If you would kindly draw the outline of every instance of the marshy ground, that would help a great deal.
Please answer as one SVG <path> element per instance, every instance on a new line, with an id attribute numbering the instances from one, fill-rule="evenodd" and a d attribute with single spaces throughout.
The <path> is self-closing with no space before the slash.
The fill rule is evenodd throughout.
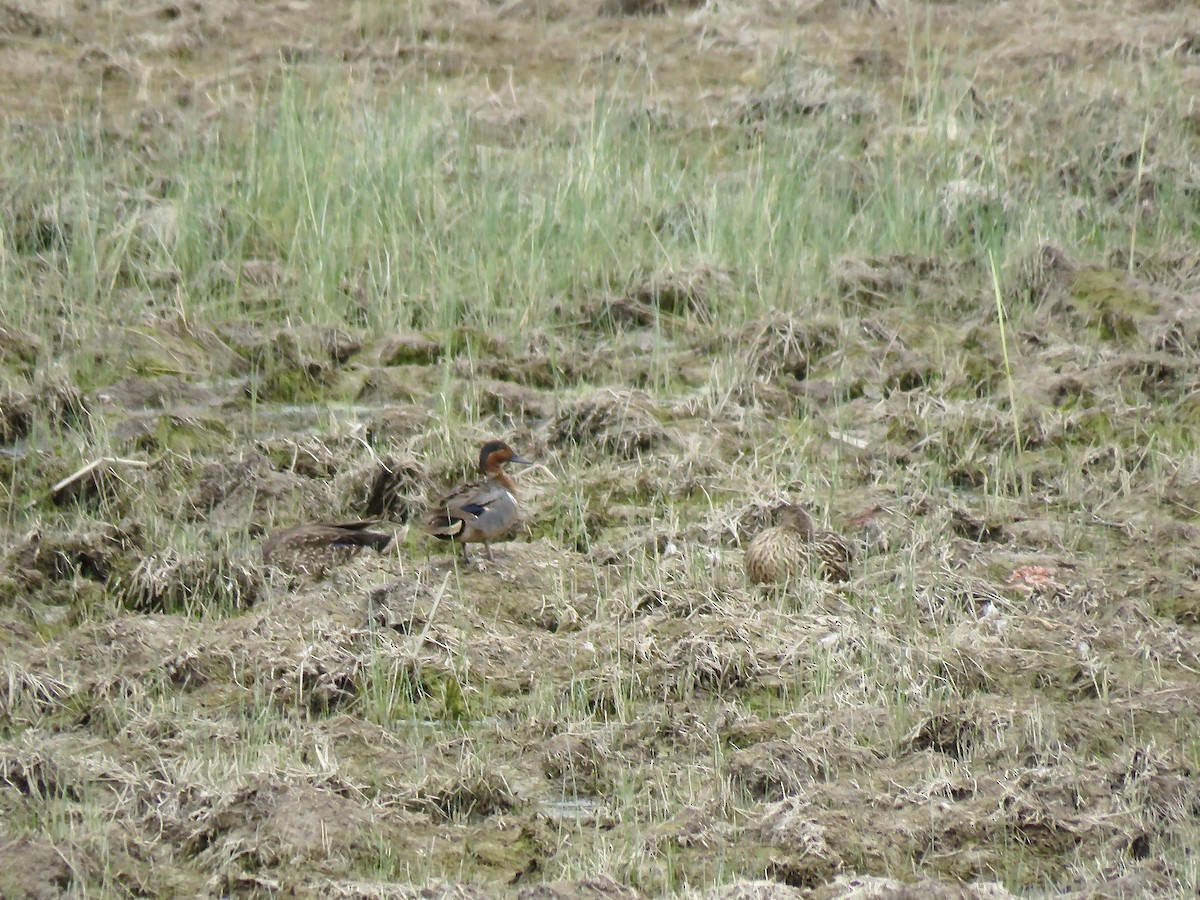
<path id="1" fill-rule="evenodd" d="M 1200 183 L 1200 13 L 1177 2 L 716 2 L 515 0 L 93 4 L 23 0 L 0 7 L 0 826 L 0 895 L 428 897 L 1194 897 L 1200 886 L 1200 457 Z M 495 436 L 542 464 L 516 474 L 529 522 L 515 540 L 466 568 L 416 527 L 426 500 L 470 472 L 481 442 Z M 846 583 L 801 578 L 778 591 L 748 584 L 740 550 L 787 499 L 865 547 Z M 318 574 L 266 570 L 258 548 L 274 528 L 373 516 L 403 540 Z"/>

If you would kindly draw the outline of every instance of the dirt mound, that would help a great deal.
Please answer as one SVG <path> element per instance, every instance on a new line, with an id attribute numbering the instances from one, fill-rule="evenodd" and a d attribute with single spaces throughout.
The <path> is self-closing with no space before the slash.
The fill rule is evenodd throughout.
<path id="1" fill-rule="evenodd" d="M 621 390 L 599 390 L 579 398 L 557 414 L 547 426 L 549 445 L 557 447 L 578 447 L 586 451 L 591 449 L 628 459 L 633 459 L 662 445 L 669 440 L 667 431 L 659 422 L 649 396 L 642 392 Z"/>
<path id="2" fill-rule="evenodd" d="M 42 349 L 42 341 L 35 336 L 13 327 L 0 323 L 0 364 L 20 375 L 27 377 L 32 374 Z"/>
<path id="3" fill-rule="evenodd" d="M 71 892 L 74 882 L 71 866 L 66 856 L 50 842 L 23 838 L 0 840 L 0 852 L 6 862 L 0 875 L 0 895 L 25 900 L 49 900 Z"/>
<path id="4" fill-rule="evenodd" d="M 369 458 L 356 465 L 348 466 L 338 473 L 334 489 L 337 496 L 342 497 L 347 511 L 362 510 L 365 517 L 383 519 L 404 524 L 424 508 L 424 488 L 428 481 L 427 468 L 413 457 L 392 455 Z"/>
<path id="5" fill-rule="evenodd" d="M 377 464 L 356 444 L 350 452 L 337 441 L 271 439 L 231 456 L 188 463 L 186 473 L 191 489 L 186 515 L 213 528 L 235 529 L 272 522 L 295 524 L 310 521 L 364 518 L 363 505 L 378 476 Z M 355 464 L 360 454 L 367 461 Z"/>
<path id="6" fill-rule="evenodd" d="M 141 546 L 138 526 L 131 522 L 121 527 L 97 521 L 87 530 L 62 532 L 37 529 L 27 534 L 8 551 L 5 566 L 32 590 L 39 590 L 45 581 L 69 580 L 77 576 L 103 582 L 124 566 L 125 560 Z"/>
<path id="7" fill-rule="evenodd" d="M 764 84 L 747 92 L 735 102 L 733 112 L 735 120 L 755 134 L 760 134 L 771 125 L 787 125 L 795 120 L 830 114 L 841 120 L 852 121 L 879 114 L 879 99 L 868 92 L 838 85 L 838 78 L 833 72 L 800 59 L 785 55 L 778 60 L 763 80 Z"/>
<path id="8" fill-rule="evenodd" d="M 637 276 L 622 295 L 603 299 L 589 316 L 591 326 L 606 329 L 666 327 L 682 326 L 690 322 L 702 324 L 711 320 L 713 310 L 732 295 L 735 289 L 734 273 L 700 261 L 690 266 L 664 269 L 655 273 Z"/>
<path id="9" fill-rule="evenodd" d="M 119 591 L 125 605 L 131 609 L 146 612 L 180 612 L 195 616 L 249 608 L 265 596 L 265 583 L 260 568 L 242 554 L 214 553 L 210 550 L 183 551 L 167 549 L 146 556 L 122 579 Z"/>
<path id="10" fill-rule="evenodd" d="M 909 295 L 926 295 L 937 290 L 948 291 L 959 273 L 960 267 L 949 261 L 936 258 L 901 254 L 888 256 L 861 258 L 845 258 L 839 262 L 836 274 L 838 295 L 868 308 L 884 307 Z"/>
<path id="11" fill-rule="evenodd" d="M 559 336 L 551 332 L 536 330 L 527 335 L 519 346 L 508 348 L 496 346 L 478 356 L 460 358 L 456 364 L 456 371 L 464 377 L 476 378 L 481 376 L 503 382 L 509 382 L 541 391 L 557 389 L 583 381 L 595 373 L 604 371 L 614 362 L 612 350 L 597 347 L 587 355 L 577 353 Z M 532 397 L 537 396 L 531 390 L 523 396 Z M 511 391 L 508 396 L 522 396 Z"/>
<path id="12" fill-rule="evenodd" d="M 9 387 L 0 389 L 0 445 L 12 445 L 26 436 L 29 432 L 34 421 L 36 405 L 30 393 Z"/>
<path id="13" fill-rule="evenodd" d="M 751 348 L 750 359 L 757 373 L 769 377 L 784 374 L 800 380 L 806 379 L 811 364 L 842 344 L 845 340 L 838 321 L 830 317 L 813 317 L 802 319 L 785 312 L 774 312 L 769 315 L 747 325 L 741 332 L 739 344 Z"/>
<path id="14" fill-rule="evenodd" d="M 216 402 L 218 395 L 210 389 L 194 385 L 187 379 L 178 375 L 162 375 L 153 377 L 131 376 L 99 390 L 96 395 L 97 399 L 108 405 L 126 409 L 161 409 L 185 405 L 209 405 Z"/>
<path id="15" fill-rule="evenodd" d="M 374 834 L 382 825 L 373 811 L 340 794 L 336 783 L 326 786 L 276 775 L 261 775 L 228 796 L 213 798 L 202 797 L 191 809 L 181 810 L 191 825 L 188 842 L 229 875 L 240 874 L 238 860 L 252 848 L 258 865 L 284 869 L 301 858 L 319 867 L 340 857 L 370 854 Z"/>
<path id="16" fill-rule="evenodd" d="M 639 900 L 643 895 L 629 887 L 621 884 L 608 876 L 596 876 L 577 881 L 555 881 L 524 889 L 517 894 L 518 900 Z M 627 0 L 624 5 L 630 5 Z"/>

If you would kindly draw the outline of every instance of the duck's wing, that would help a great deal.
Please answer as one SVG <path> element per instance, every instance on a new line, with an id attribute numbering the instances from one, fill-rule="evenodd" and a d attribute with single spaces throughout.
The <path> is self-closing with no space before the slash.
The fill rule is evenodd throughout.
<path id="1" fill-rule="evenodd" d="M 312 524 L 293 527 L 273 534 L 262 544 L 263 560 L 269 561 L 281 550 L 300 552 L 326 546 L 350 548 L 355 547 L 371 547 L 380 552 L 384 551 L 394 538 L 391 534 L 367 530 L 366 523 L 342 523 L 338 524 Z"/>
<path id="2" fill-rule="evenodd" d="M 388 533 L 369 530 L 367 526 L 377 524 L 372 522 L 346 523 L 325 527 L 325 534 L 329 544 L 335 547 L 370 547 L 380 552 L 385 551 L 392 542 L 394 535 Z"/>
<path id="3" fill-rule="evenodd" d="M 848 580 L 855 554 L 851 543 L 838 533 L 830 531 L 821 531 L 814 536 L 813 543 L 820 561 L 823 577 L 836 581 Z"/>
<path id="4" fill-rule="evenodd" d="M 381 521 L 378 517 L 364 520 L 334 523 L 321 523 L 321 527 L 325 527 L 350 531 L 360 531 L 381 525 Z"/>
<path id="5" fill-rule="evenodd" d="M 453 537 L 466 527 L 487 516 L 492 509 L 512 503 L 512 497 L 503 486 L 485 481 L 461 486 L 444 496 L 428 510 L 426 521 L 426 532 L 441 537 Z"/>

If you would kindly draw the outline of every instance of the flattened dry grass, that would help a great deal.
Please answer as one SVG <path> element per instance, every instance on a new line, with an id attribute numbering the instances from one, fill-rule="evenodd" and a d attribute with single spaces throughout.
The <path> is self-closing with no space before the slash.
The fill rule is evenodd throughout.
<path id="1" fill-rule="evenodd" d="M 332 41 L 278 47 L 251 108 L 230 100 L 215 115 L 30 124 L 0 148 L 0 663 L 0 850 L 28 875 L 0 892 L 181 895 L 283 892 L 329 896 L 851 896 L 858 886 L 991 898 L 1027 891 L 1192 896 L 1197 889 L 1200 467 L 1194 440 L 1200 340 L 1190 77 L 1174 20 L 1133 12 L 1125 39 L 1109 8 L 1019 52 L 1009 40 L 980 66 L 970 50 L 1000 26 L 991 7 L 955 3 L 888 20 L 874 3 L 806 10 L 798 23 L 767 4 L 606 4 L 602 17 L 554 3 L 391 7 L 362 2 Z M 493 562 L 460 567 L 453 549 L 404 530 L 432 495 L 471 476 L 479 443 L 497 436 L 544 465 L 516 473 L 529 521 Z M 801 578 L 781 589 L 755 589 L 741 573 L 741 550 L 783 500 L 803 502 L 861 549 L 846 584 Z M 264 571 L 256 545 L 278 526 L 372 516 L 400 535 L 397 548 L 311 576 Z M 187 9 L 181 19 L 200 58 L 206 32 Z M 512 64 L 505 91 L 475 77 Z M 18 27 L 72 33 L 64 17 Z M 549 78 L 579 51 L 567 88 Z M 906 32 L 903 53 L 878 37 Z"/>

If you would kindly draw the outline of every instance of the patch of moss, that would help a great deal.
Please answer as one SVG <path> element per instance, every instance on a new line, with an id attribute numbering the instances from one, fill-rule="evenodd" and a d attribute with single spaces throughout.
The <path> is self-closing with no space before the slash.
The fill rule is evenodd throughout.
<path id="1" fill-rule="evenodd" d="M 378 360 L 381 367 L 408 366 L 426 366 L 436 364 L 442 359 L 444 348 L 440 342 L 421 334 L 408 333 L 391 336 L 380 341 L 378 349 Z"/>
<path id="2" fill-rule="evenodd" d="M 197 417 L 193 416 L 163 415 L 157 417 L 150 428 L 143 431 L 134 438 L 134 447 L 149 454 L 157 454 L 167 450 L 185 455 L 218 451 L 228 447 L 235 434 L 227 421 L 214 415 Z"/>
<path id="3" fill-rule="evenodd" d="M 1138 319 L 1156 313 L 1158 309 L 1145 288 L 1133 283 L 1124 272 L 1102 269 L 1086 269 L 1078 272 L 1072 277 L 1069 287 L 1072 304 L 1093 334 L 1106 341 L 1128 340 L 1138 334 Z"/>
<path id="4" fill-rule="evenodd" d="M 282 366 L 271 366 L 260 373 L 260 377 L 252 380 L 252 389 L 259 402 L 293 403 L 312 403 L 324 397 L 326 386 L 321 370 L 301 369 Z"/>
<path id="5" fill-rule="evenodd" d="M 502 830 L 493 827 L 477 830 L 468 843 L 473 862 L 493 878 L 499 877 L 511 884 L 517 882 L 524 876 L 531 875 L 539 871 L 541 867 L 540 861 L 546 853 L 534 830 L 525 826 L 510 827 Z"/>
<path id="6" fill-rule="evenodd" d="M 482 329 L 465 326 L 461 326 L 449 332 L 444 338 L 444 355 L 455 356 L 466 356 L 470 358 L 490 358 L 506 356 L 509 352 L 501 342 Z"/>
<path id="7" fill-rule="evenodd" d="M 12 373 L 25 377 L 32 375 L 41 349 L 40 339 L 0 323 L 0 366 Z"/>
<path id="8" fill-rule="evenodd" d="M 455 676 L 445 673 L 422 673 L 421 683 L 430 700 L 440 709 L 440 719 L 456 722 L 465 722 L 471 718 L 469 706 L 459 681 Z"/>

